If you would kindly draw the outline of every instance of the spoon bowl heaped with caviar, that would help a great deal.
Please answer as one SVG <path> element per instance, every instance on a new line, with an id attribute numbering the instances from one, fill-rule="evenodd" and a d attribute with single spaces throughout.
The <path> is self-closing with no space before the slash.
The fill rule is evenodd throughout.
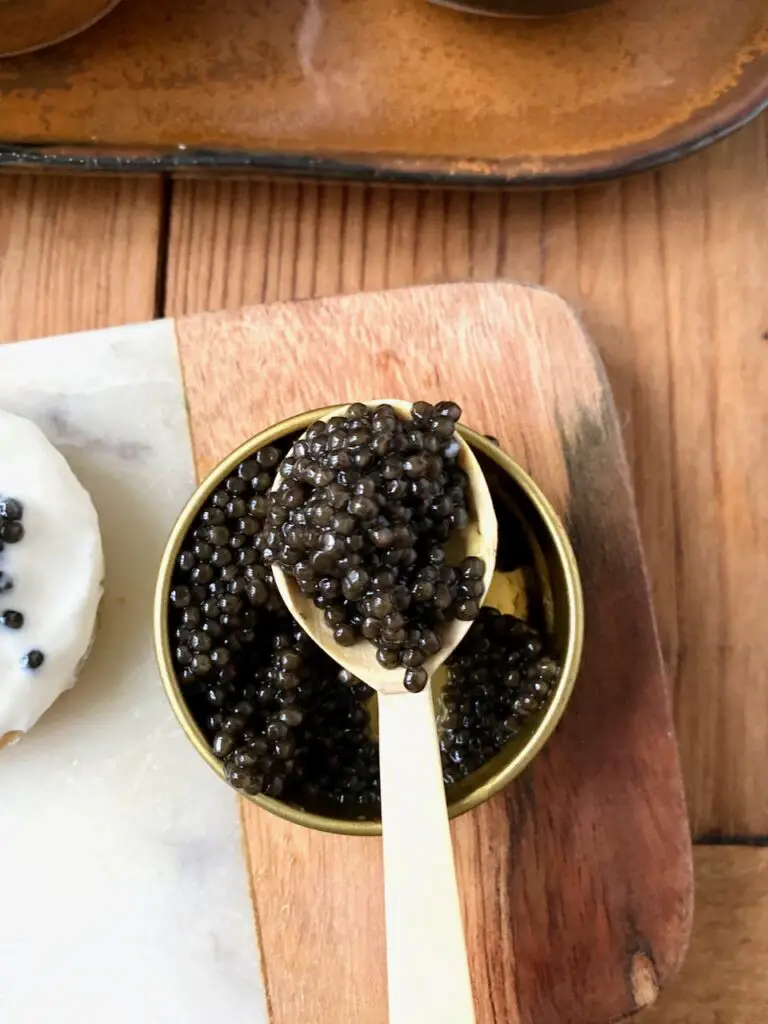
<path id="1" fill-rule="evenodd" d="M 469 1024 L 475 1017 L 453 857 L 435 716 L 428 684 L 431 675 L 457 647 L 478 615 L 494 571 L 498 527 L 489 488 L 474 454 L 455 431 L 462 410 L 454 403 L 355 402 L 312 424 L 283 461 L 269 497 L 284 520 L 272 554 L 274 579 L 287 606 L 307 634 L 346 670 L 378 693 L 379 755 L 384 855 L 390 1021 L 449 1020 Z M 454 547 L 453 566 L 446 548 Z"/>
<path id="2" fill-rule="evenodd" d="M 330 656 L 294 619 L 277 589 L 274 563 L 285 539 L 298 547 L 288 558 L 310 592 L 312 584 L 294 527 L 323 525 L 294 522 L 271 494 L 278 471 L 294 445 L 319 420 L 333 416 L 333 409 L 306 412 L 262 430 L 215 467 L 181 512 L 164 552 L 156 591 L 155 630 L 160 671 L 169 701 L 188 737 L 209 766 L 254 804 L 302 826 L 359 836 L 381 833 L 377 701 L 374 691 L 338 662 L 352 650 L 335 642 Z M 456 574 L 465 554 L 433 536 L 434 559 L 422 570 L 408 553 L 389 557 L 413 571 L 410 600 L 486 601 L 462 642 L 421 693 L 401 693 L 397 699 L 428 702 L 432 691 L 438 725 L 443 776 L 450 815 L 461 814 L 490 798 L 526 767 L 551 736 L 568 703 L 578 668 L 583 632 L 583 607 L 577 566 L 563 525 L 535 482 L 493 440 L 458 424 L 458 433 L 479 461 L 489 486 L 499 526 L 499 545 L 491 591 L 481 594 L 476 562 Z M 358 564 L 344 563 L 340 552 L 338 565 L 315 582 L 329 640 L 345 624 L 342 642 L 358 643 L 360 630 L 376 638 L 377 625 L 352 604 L 368 597 L 359 574 L 347 580 L 343 619 L 340 615 L 338 587 Z M 398 663 L 388 674 L 401 686 L 406 669 L 422 668 L 419 657 L 437 654 L 447 619 L 445 607 L 432 610 L 433 621 L 409 624 L 405 649 L 397 618 L 387 620 Z M 349 447 L 334 464 L 356 461 L 343 479 L 349 500 L 367 497 L 370 455 Z M 402 584 L 386 573 L 371 582 L 404 605 Z M 457 516 L 448 533 L 460 534 L 465 525 L 460 501 Z M 386 599 L 374 608 L 384 618 L 393 614 Z M 309 495 L 307 487 L 294 501 L 296 510 Z M 328 508 L 314 513 L 330 527 Z M 408 681 L 416 690 L 423 680 L 418 673 Z M 402 481 L 389 484 L 394 492 L 402 491 Z M 460 614 L 475 614 L 471 603 Z"/>

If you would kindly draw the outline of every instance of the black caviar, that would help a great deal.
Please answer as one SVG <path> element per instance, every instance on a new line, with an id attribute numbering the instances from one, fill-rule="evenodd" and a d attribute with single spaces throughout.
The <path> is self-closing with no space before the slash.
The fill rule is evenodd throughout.
<path id="1" fill-rule="evenodd" d="M 32 650 L 25 655 L 22 661 L 22 667 L 30 670 L 35 671 L 42 667 L 45 660 L 44 654 L 38 650 Z"/>
<path id="2" fill-rule="evenodd" d="M 455 618 L 468 621 L 477 617 L 484 592 L 485 563 L 473 556 L 455 566 L 447 564 L 445 545 L 454 531 L 465 529 L 470 519 L 468 478 L 458 463 L 460 447 L 455 428 L 462 411 L 455 402 L 414 403 L 410 420 L 401 419 L 390 404 L 371 408 L 356 402 L 343 414 L 312 424 L 280 465 L 281 483 L 268 497 L 268 525 L 260 549 L 266 563 L 276 562 L 296 580 L 299 590 L 324 612 L 326 622 L 340 646 L 350 646 L 363 637 L 377 647 L 377 660 L 384 668 L 406 668 L 405 686 L 412 691 L 423 689 L 428 679 L 422 663 L 441 649 L 443 624 Z"/>
<path id="3" fill-rule="evenodd" d="M 285 451 L 269 445 L 241 464 L 210 497 L 189 533 L 178 557 L 169 600 L 170 629 L 175 664 L 189 708 L 233 786 L 251 796 L 261 793 L 304 805 L 331 802 L 359 813 L 378 804 L 377 749 L 371 738 L 369 714 L 364 705 L 373 692 L 352 679 L 321 651 L 294 621 L 278 592 L 265 553 L 270 530 L 268 494 Z"/>
<path id="4" fill-rule="evenodd" d="M 271 571 L 274 550 L 270 536 L 277 529 L 268 495 L 286 449 L 269 445 L 248 459 L 211 494 L 185 539 L 176 562 L 169 602 L 169 627 L 175 667 L 189 709 L 215 755 L 222 761 L 226 777 L 235 788 L 252 795 L 263 793 L 323 814 L 375 819 L 379 813 L 378 747 L 372 732 L 368 705 L 374 691 L 334 663 L 296 624 L 279 596 Z M 450 661 L 442 735 L 442 760 L 446 785 L 463 778 L 500 749 L 532 712 L 534 699 L 543 706 L 557 677 L 557 665 L 545 655 L 539 634 L 525 623 L 485 608 Z M 406 684 L 418 689 L 425 682 L 420 664 L 407 668 Z"/>
<path id="5" fill-rule="evenodd" d="M 25 535 L 25 530 L 23 522 L 24 510 L 23 504 L 17 499 L 9 496 L 0 496 L 0 566 L 2 562 L 2 553 L 6 545 L 21 543 Z M 20 630 L 24 625 L 24 615 L 20 612 L 11 608 L 0 609 L 0 627 L 12 630 Z M 0 568 L 0 594 L 7 593 L 13 589 L 13 581 L 5 571 Z M 22 661 L 22 667 L 28 667 L 28 654 Z"/>
<path id="6" fill-rule="evenodd" d="M 17 543 L 23 539 L 24 533 L 24 527 L 22 522 L 24 509 L 22 503 L 13 497 L 0 497 L 0 541 L 10 544 Z"/>

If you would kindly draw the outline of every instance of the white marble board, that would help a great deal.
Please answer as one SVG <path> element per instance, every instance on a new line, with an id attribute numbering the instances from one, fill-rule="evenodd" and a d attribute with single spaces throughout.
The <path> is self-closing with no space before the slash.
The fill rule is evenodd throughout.
<path id="1" fill-rule="evenodd" d="M 64 695 L 21 742 L 0 752 L 0 1018 L 3 1024 L 202 1024 L 224 1019 L 263 1024 L 267 1018 L 253 918 L 241 848 L 236 800 L 197 755 L 176 724 L 162 691 L 151 645 L 151 601 L 158 561 L 171 524 L 194 486 L 193 465 L 173 323 L 163 322 L 0 346 L 0 408 L 32 418 L 65 455 L 93 498 L 101 519 L 106 557 L 106 584 L 95 648 L 75 689 Z"/>

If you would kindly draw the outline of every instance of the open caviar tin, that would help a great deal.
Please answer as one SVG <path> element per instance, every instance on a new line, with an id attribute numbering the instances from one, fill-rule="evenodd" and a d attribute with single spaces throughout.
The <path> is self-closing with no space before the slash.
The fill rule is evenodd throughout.
<path id="1" fill-rule="evenodd" d="M 470 775 L 447 788 L 448 810 L 451 817 L 464 813 L 496 794 L 530 764 L 552 735 L 567 706 L 577 676 L 583 641 L 583 601 L 578 567 L 566 530 L 548 500 L 530 477 L 491 440 L 461 425 L 457 428 L 478 457 L 489 482 L 499 524 L 499 555 L 496 572 L 524 569 L 530 620 L 547 636 L 552 656 L 560 662 L 561 672 L 546 706 L 527 719 L 517 735 L 494 757 Z M 191 497 L 174 526 L 162 558 L 155 594 L 154 625 L 156 654 L 163 685 L 173 711 L 195 749 L 223 780 L 225 771 L 190 712 L 172 660 L 168 618 L 169 599 L 175 563 L 190 528 L 212 492 L 244 461 L 264 446 L 295 439 L 316 420 L 329 413 L 333 406 L 308 411 L 267 428 L 236 449 L 209 474 Z M 242 794 L 254 804 L 293 823 L 328 832 L 352 835 L 380 835 L 381 820 L 339 817 L 313 812 L 271 796 Z"/>

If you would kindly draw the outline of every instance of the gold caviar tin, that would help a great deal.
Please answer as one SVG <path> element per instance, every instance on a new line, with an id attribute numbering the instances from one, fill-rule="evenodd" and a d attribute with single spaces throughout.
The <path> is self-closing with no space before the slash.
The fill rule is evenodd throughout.
<path id="1" fill-rule="evenodd" d="M 506 534 L 523 538 L 532 563 L 527 569 L 531 601 L 538 611 L 537 626 L 547 633 L 553 654 L 561 664 L 561 673 L 546 707 L 527 719 L 519 734 L 508 742 L 502 751 L 477 771 L 447 789 L 450 817 L 465 813 L 496 794 L 525 769 L 550 739 L 568 704 L 578 672 L 583 640 L 583 599 L 577 564 L 564 526 L 545 496 L 524 470 L 488 438 L 460 425 L 459 430 L 480 460 L 487 475 L 498 513 L 500 549 Z M 175 523 L 162 558 L 155 592 L 154 635 L 157 660 L 165 692 L 180 725 L 199 754 L 223 780 L 225 771 L 189 712 L 172 663 L 167 609 L 174 566 L 187 532 L 210 495 L 237 466 L 260 448 L 299 434 L 330 408 L 302 413 L 266 429 L 240 446 L 218 465 L 196 490 Z M 245 797 L 263 809 L 296 824 L 328 832 L 360 836 L 381 834 L 381 822 L 313 813 L 278 799 L 260 795 Z"/>

